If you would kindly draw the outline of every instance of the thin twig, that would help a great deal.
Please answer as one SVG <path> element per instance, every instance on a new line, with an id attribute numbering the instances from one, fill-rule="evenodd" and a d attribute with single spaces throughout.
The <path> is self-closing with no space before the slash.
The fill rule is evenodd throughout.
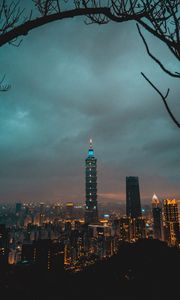
<path id="1" fill-rule="evenodd" d="M 140 29 L 140 28 L 139 24 L 136 23 L 137 28 L 140 36 L 141 37 L 144 44 L 147 52 L 150 57 L 160 66 L 162 70 L 172 77 L 180 78 L 180 73 L 177 72 L 173 73 L 164 67 L 164 66 L 150 51 L 147 43 Z"/>
<path id="2" fill-rule="evenodd" d="M 166 100 L 168 96 L 170 89 L 169 91 L 169 87 L 165 96 L 164 96 L 158 88 L 149 80 L 145 74 L 141 72 L 141 74 L 145 79 L 153 88 L 160 96 L 162 99 L 166 109 L 169 115 L 178 128 L 180 128 L 180 124 L 175 117 L 171 111 L 168 105 Z"/>

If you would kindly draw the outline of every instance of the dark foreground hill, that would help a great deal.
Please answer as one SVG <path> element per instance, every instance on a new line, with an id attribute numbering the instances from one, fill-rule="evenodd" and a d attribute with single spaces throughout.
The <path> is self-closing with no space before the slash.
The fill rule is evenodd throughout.
<path id="1" fill-rule="evenodd" d="M 90 299 L 94 300 L 98 299 L 119 300 L 150 300 L 179 299 L 180 292 L 179 287 L 180 254 L 180 250 L 175 248 L 170 248 L 164 243 L 157 240 L 143 240 L 133 244 L 122 244 L 118 254 L 105 261 L 101 261 L 81 272 L 73 274 L 68 273 L 56 272 L 51 273 L 41 272 L 34 266 L 23 266 L 15 268 L 5 272 L 1 272 L 0 283 L 0 294 L 4 300 L 16 299 L 21 300 L 71 300 L 76 299 L 83 300 Z"/>

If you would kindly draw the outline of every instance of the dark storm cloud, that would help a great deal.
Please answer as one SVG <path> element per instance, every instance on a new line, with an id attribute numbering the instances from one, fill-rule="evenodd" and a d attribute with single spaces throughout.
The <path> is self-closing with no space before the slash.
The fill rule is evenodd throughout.
<path id="1" fill-rule="evenodd" d="M 0 125 L 1 137 L 0 144 L 1 166 L 0 178 L 1 192 L 0 196 L 1 200 L 64 200 L 84 200 L 84 160 L 87 153 L 89 136 L 93 137 L 96 156 L 98 157 L 98 188 L 101 199 L 125 199 L 125 175 L 136 175 L 140 177 L 142 195 L 143 199 L 150 199 L 154 191 L 162 197 L 171 196 L 180 196 L 179 189 L 180 174 L 179 169 L 179 149 L 180 143 L 179 132 L 169 118 L 159 97 L 139 74 L 143 70 L 164 92 L 169 86 L 171 90 L 170 105 L 180 119 L 180 111 L 178 104 L 178 95 L 180 91 L 178 80 L 174 80 L 167 76 L 149 59 L 137 34 L 135 24 L 129 23 L 120 25 L 111 23 L 105 26 L 85 26 L 82 18 L 54 23 L 35 30 L 26 37 L 19 49 L 7 46 L 0 49 L 1 56 L 0 61 L 2 73 L 6 73 L 8 78 L 12 85 L 12 89 L 7 93 L 1 94 Z M 176 62 L 161 44 L 147 35 L 151 47 L 172 69 L 176 68 Z"/>

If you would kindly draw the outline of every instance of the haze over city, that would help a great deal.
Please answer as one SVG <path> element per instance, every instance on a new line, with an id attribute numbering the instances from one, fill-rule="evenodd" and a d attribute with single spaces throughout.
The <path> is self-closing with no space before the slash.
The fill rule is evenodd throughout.
<path id="1" fill-rule="evenodd" d="M 140 75 L 141 70 L 165 92 L 168 86 L 171 90 L 169 99 L 170 105 L 176 116 L 180 118 L 179 99 L 180 88 L 177 80 L 165 75 L 159 68 L 147 55 L 134 23 L 126 23 L 119 25 L 112 23 L 102 26 L 95 25 L 87 26 L 83 22 L 84 18 L 63 21 L 38 28 L 25 38 L 19 48 L 7 46 L 2 47 L 0 51 L 1 74 L 6 74 L 6 78 L 12 87 L 7 93 L 0 93 L 1 108 L 0 113 L 0 159 L 1 163 L 0 182 L 0 202 L 35 201 L 68 201 L 81 202 L 85 200 L 85 187 L 84 170 L 89 144 L 89 137 L 93 138 L 94 149 L 97 160 L 98 178 L 98 201 L 125 201 L 125 176 L 139 176 L 141 201 L 150 201 L 154 192 L 161 198 L 180 198 L 179 184 L 180 178 L 179 165 L 180 161 L 179 150 L 180 146 L 179 131 L 172 122 L 166 112 L 160 98 Z M 176 62 L 161 43 L 146 33 L 151 48 L 172 70 L 176 69 Z"/>

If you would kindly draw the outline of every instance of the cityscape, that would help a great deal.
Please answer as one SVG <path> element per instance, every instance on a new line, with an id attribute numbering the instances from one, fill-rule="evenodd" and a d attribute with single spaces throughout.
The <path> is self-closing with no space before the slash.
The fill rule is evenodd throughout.
<path id="1" fill-rule="evenodd" d="M 4 300 L 172 300 L 179 299 L 180 242 L 180 151 L 180 107 L 179 103 L 180 87 L 178 83 L 180 54 L 180 1 L 139 0 L 32 0 L 26 1 L 0 0 L 0 224 L 0 297 Z"/>
<path id="2" fill-rule="evenodd" d="M 17 203 L 14 205 L 1 205 L 0 210 L 0 264 L 2 269 L 9 265 L 26 265 L 36 264 L 44 270 L 51 271 L 58 268 L 70 272 L 78 272 L 100 260 L 106 259 L 116 254 L 121 246 L 122 242 L 134 243 L 142 239 L 155 239 L 166 242 L 169 247 L 180 248 L 178 204 L 180 200 L 176 199 L 164 199 L 161 201 L 154 193 L 151 203 L 145 208 L 141 207 L 140 189 L 140 185 L 138 177 L 132 176 L 126 176 L 126 207 L 123 212 L 122 206 L 98 203 L 97 182 L 98 182 L 97 161 L 93 147 L 92 139 L 90 139 L 88 154 L 85 160 L 85 193 L 86 199 L 84 204 L 76 204 L 72 202 L 62 203 Z"/>

